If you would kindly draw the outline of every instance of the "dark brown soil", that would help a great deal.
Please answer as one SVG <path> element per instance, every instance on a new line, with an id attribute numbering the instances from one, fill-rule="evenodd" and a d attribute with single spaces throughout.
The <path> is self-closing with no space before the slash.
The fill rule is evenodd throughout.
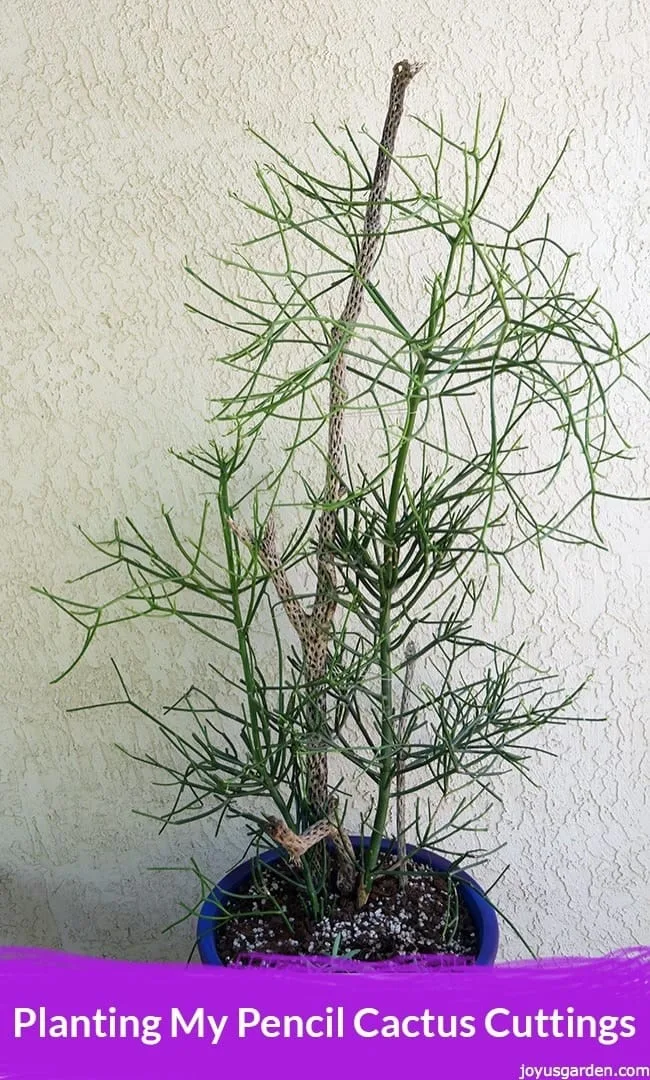
<path id="1" fill-rule="evenodd" d="M 256 897 L 247 900 L 245 895 L 232 899 L 228 910 L 233 914 L 241 912 L 241 916 L 225 920 L 218 928 L 218 951 L 223 963 L 231 963 L 243 954 L 260 952 L 281 955 L 340 956 L 369 961 L 380 961 L 413 954 L 448 954 L 459 957 L 476 957 L 478 944 L 473 922 L 453 883 L 446 877 L 410 863 L 403 892 L 395 875 L 378 878 L 366 904 L 360 912 L 355 909 L 353 900 L 331 895 L 327 915 L 316 923 L 306 913 L 303 898 L 294 885 L 266 869 L 262 871 L 263 888 L 268 897 L 260 899 L 260 882 L 250 889 Z M 270 912 L 259 916 L 250 915 L 251 909 Z M 275 913 L 279 906 L 285 911 L 286 919 Z"/>

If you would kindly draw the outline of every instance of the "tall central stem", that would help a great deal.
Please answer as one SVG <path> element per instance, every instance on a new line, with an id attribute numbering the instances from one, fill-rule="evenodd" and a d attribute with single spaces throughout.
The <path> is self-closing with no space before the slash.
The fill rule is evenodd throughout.
<path id="1" fill-rule="evenodd" d="M 406 88 L 420 68 L 403 60 L 394 67 L 388 106 L 365 215 L 363 234 L 346 303 L 338 323 L 331 336 L 331 358 L 329 408 L 328 449 L 323 508 L 319 522 L 316 596 L 309 622 L 309 633 L 303 644 L 306 679 L 313 692 L 308 718 L 312 742 L 308 768 L 308 797 L 312 813 L 318 817 L 328 806 L 328 768 L 323 736 L 326 728 L 327 701 L 324 683 L 328 662 L 328 648 L 336 606 L 336 575 L 334 553 L 337 507 L 343 488 L 344 447 L 343 426 L 346 397 L 346 349 L 362 309 L 366 281 L 376 262 L 381 238 L 381 218 L 397 133 L 402 116 Z"/>
<path id="2" fill-rule="evenodd" d="M 391 483 L 380 580 L 379 642 L 381 682 L 381 756 L 377 800 L 361 896 L 369 895 L 373 874 L 376 869 L 388 815 L 392 780 L 397 763 L 394 751 L 396 737 L 393 692 L 392 646 L 391 639 L 393 598 L 398 578 L 398 551 L 396 539 L 396 522 L 406 469 L 418 411 L 423 399 L 427 365 L 426 358 L 420 356 L 413 371 L 407 401 L 407 410 Z"/>

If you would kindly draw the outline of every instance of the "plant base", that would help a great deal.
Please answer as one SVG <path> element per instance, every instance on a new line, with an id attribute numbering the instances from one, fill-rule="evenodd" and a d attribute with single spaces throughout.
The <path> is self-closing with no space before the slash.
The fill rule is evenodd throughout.
<path id="1" fill-rule="evenodd" d="M 412 954 L 445 954 L 474 958 L 478 964 L 493 964 L 498 945 L 498 927 L 496 916 L 476 882 L 463 872 L 455 872 L 453 883 L 446 872 L 451 864 L 431 852 L 409 852 L 413 859 L 403 893 L 397 877 L 392 875 L 377 879 L 365 908 L 356 912 L 352 901 L 334 896 L 325 917 L 317 923 L 307 917 L 298 892 L 290 883 L 272 872 L 272 867 L 283 863 L 280 852 L 269 852 L 259 857 L 262 865 L 255 887 L 251 883 L 252 862 L 236 868 L 213 891 L 200 912 L 197 939 L 202 962 L 215 965 L 232 963 L 242 953 L 263 952 L 281 955 L 350 956 L 358 960 L 377 961 Z M 260 879 L 268 888 L 268 899 L 260 899 Z M 389 859 L 393 844 L 384 840 L 383 849 Z M 282 916 L 272 913 L 278 906 L 284 909 L 289 925 Z M 224 907 L 236 918 L 220 919 Z M 252 889 L 256 898 L 246 901 L 246 894 Z M 355 848 L 361 843 L 354 837 Z"/>

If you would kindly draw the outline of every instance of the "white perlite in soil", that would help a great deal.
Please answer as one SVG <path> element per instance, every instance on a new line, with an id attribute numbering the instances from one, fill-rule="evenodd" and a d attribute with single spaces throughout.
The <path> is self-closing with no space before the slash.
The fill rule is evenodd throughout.
<path id="1" fill-rule="evenodd" d="M 362 910 L 340 910 L 340 898 L 331 894 L 331 912 L 317 923 L 307 922 L 304 916 L 299 918 L 301 933 L 294 918 L 287 921 L 276 914 L 280 906 L 287 914 L 287 884 L 270 874 L 265 876 L 264 887 L 267 897 L 255 899 L 255 909 L 269 914 L 256 917 L 246 916 L 229 923 L 228 960 L 241 954 L 277 951 L 288 955 L 305 954 L 315 956 L 345 956 L 369 959 L 442 952 L 457 956 L 473 955 L 476 942 L 466 915 L 460 919 L 465 931 L 459 935 L 459 913 L 455 886 L 442 876 L 415 872 L 408 874 L 405 891 L 400 891 L 395 878 L 379 879 L 384 888 L 378 887 Z M 410 871 L 418 869 L 411 864 Z M 246 910 L 251 910 L 250 900 Z"/>

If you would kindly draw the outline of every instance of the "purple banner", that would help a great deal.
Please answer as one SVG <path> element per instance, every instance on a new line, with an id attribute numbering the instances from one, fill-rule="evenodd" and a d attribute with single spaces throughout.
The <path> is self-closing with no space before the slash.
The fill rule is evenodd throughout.
<path id="1" fill-rule="evenodd" d="M 10 949 L 0 952 L 0 1078 L 38 1078 L 42 1080 L 100 1080 L 105 1077 L 176 1078 L 188 1071 L 198 1075 L 274 1078 L 403 1077 L 406 1070 L 427 1069 L 423 1076 L 484 1077 L 500 1080 L 540 1080 L 544 1077 L 650 1077 L 650 949 L 638 949 L 595 960 L 551 960 L 486 968 L 442 966 L 436 970 L 401 965 L 333 971 L 321 965 L 283 964 L 278 967 L 203 968 L 199 966 L 143 965 Z"/>

